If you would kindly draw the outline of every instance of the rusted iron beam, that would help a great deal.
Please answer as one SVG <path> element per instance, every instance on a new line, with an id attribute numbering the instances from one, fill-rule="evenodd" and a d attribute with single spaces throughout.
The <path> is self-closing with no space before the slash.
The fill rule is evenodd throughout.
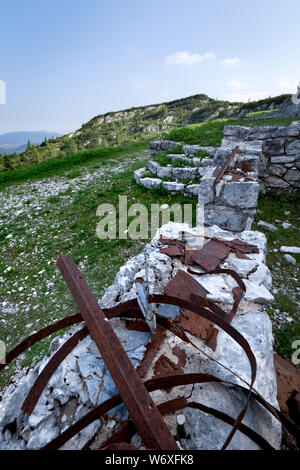
<path id="1" fill-rule="evenodd" d="M 218 172 L 214 181 L 214 185 L 218 183 L 221 179 L 229 167 L 230 164 L 236 154 L 239 149 L 239 146 L 236 146 L 232 152 L 228 157 L 225 163 Z"/>
<path id="2" fill-rule="evenodd" d="M 71 256 L 66 256 L 60 255 L 58 262 L 58 266 L 65 280 L 85 322 L 116 385 L 140 436 L 147 449 L 178 450 L 178 447 L 176 443 L 146 388 L 138 375 L 116 335 L 111 327 L 98 303 Z"/>

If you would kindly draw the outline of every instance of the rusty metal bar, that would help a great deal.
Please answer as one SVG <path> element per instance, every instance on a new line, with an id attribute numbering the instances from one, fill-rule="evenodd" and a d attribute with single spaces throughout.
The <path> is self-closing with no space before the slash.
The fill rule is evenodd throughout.
<path id="1" fill-rule="evenodd" d="M 216 176 L 215 180 L 214 181 L 214 185 L 219 182 L 227 170 L 231 162 L 239 149 L 239 146 L 236 146 L 232 152 L 228 157 L 225 163 Z"/>
<path id="2" fill-rule="evenodd" d="M 57 450 L 62 446 L 70 439 L 95 420 L 98 419 L 111 409 L 122 402 L 120 395 L 115 395 L 97 407 L 93 409 L 71 426 L 59 436 L 43 447 L 42 450 Z M 203 383 L 216 382 L 231 386 L 248 393 L 248 389 L 241 385 L 225 380 L 219 378 L 210 374 L 195 373 L 193 374 L 181 374 L 172 376 L 162 377 L 151 379 L 145 382 L 148 391 L 152 391 L 160 389 L 198 383 Z M 252 397 L 266 409 L 288 429 L 296 436 L 300 437 L 299 429 L 293 422 L 257 393 L 253 392 Z"/>
<path id="3" fill-rule="evenodd" d="M 71 256 L 66 256 L 60 255 L 58 262 L 58 266 L 82 315 L 91 334 L 118 389 L 131 417 L 135 424 L 137 431 L 140 435 L 145 446 L 150 449 L 175 450 L 179 450 L 175 441 L 147 390 L 130 361 L 127 355 L 97 302 L 90 289 Z"/>
<path id="4" fill-rule="evenodd" d="M 21 407 L 22 411 L 30 415 L 33 411 L 44 389 L 51 377 L 60 365 L 65 358 L 77 345 L 81 341 L 89 334 L 88 330 L 85 326 L 76 333 L 59 348 L 44 368 L 41 373 L 37 378 L 29 393 L 26 398 Z"/>

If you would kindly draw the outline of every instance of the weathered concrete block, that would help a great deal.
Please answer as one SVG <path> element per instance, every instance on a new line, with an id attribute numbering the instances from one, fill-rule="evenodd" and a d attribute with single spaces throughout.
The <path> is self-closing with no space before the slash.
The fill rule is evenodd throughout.
<path id="1" fill-rule="evenodd" d="M 148 160 L 148 167 L 149 171 L 150 171 L 155 174 L 157 174 L 157 171 L 159 167 L 160 167 L 158 163 L 152 160 Z"/>
<path id="2" fill-rule="evenodd" d="M 198 195 L 200 190 L 200 184 L 194 184 L 190 185 L 187 185 L 185 189 L 187 193 L 195 195 Z"/>
<path id="3" fill-rule="evenodd" d="M 243 230 L 246 222 L 247 216 L 241 212 L 237 212 L 232 208 L 222 205 L 207 204 L 204 209 L 205 216 L 204 221 L 205 225 L 217 225 L 224 230 L 229 230 L 235 232 L 239 232 Z"/>
<path id="4" fill-rule="evenodd" d="M 206 204 L 213 201 L 214 197 L 213 187 L 214 179 L 212 178 L 208 178 L 202 180 L 199 186 L 199 188 L 198 195 L 199 193 L 198 202 L 200 204 Z"/>
<path id="5" fill-rule="evenodd" d="M 141 175 L 145 170 L 145 168 L 144 167 L 134 171 L 134 178 L 137 183 L 140 184 L 140 179 Z"/>
<path id="6" fill-rule="evenodd" d="M 232 151 L 231 149 L 221 147 L 216 151 L 214 159 L 214 165 L 216 166 L 220 166 L 224 165 L 229 156 Z M 228 126 L 226 127 L 230 127 L 232 126 Z"/>
<path id="7" fill-rule="evenodd" d="M 196 154 L 200 147 L 199 145 L 184 145 L 183 148 L 183 152 L 188 155 L 196 155 Z"/>
<path id="8" fill-rule="evenodd" d="M 274 156 L 276 157 L 271 157 L 271 163 L 278 164 L 283 164 L 292 163 L 295 159 L 295 157 L 291 156 Z"/>
<path id="9" fill-rule="evenodd" d="M 289 169 L 284 178 L 285 180 L 290 181 L 299 181 L 300 179 L 300 171 L 299 171 L 296 169 Z"/>
<path id="10" fill-rule="evenodd" d="M 284 175 L 286 171 L 285 167 L 281 165 L 270 165 L 268 168 L 268 172 L 274 175 L 279 176 L 279 177 Z M 268 176 L 268 173 L 267 174 Z"/>
<path id="11" fill-rule="evenodd" d="M 190 179 L 190 180 L 194 179 L 197 175 L 197 169 L 195 168 L 191 168 L 188 167 L 184 168 L 172 168 L 172 175 L 174 178 L 183 179 Z"/>
<path id="12" fill-rule="evenodd" d="M 298 130 L 297 126 L 292 126 L 292 125 L 288 127 L 281 126 L 276 129 L 272 134 L 272 137 L 276 138 L 285 137 L 297 137 L 299 134 L 299 128 Z"/>
<path id="13" fill-rule="evenodd" d="M 265 141 L 264 141 L 262 146 L 263 152 L 269 155 L 279 155 L 284 153 L 284 141 L 280 139 L 269 139 Z"/>
<path id="14" fill-rule="evenodd" d="M 183 183 L 173 182 L 163 182 L 163 187 L 167 190 L 173 192 L 171 191 L 178 192 L 183 192 L 185 187 Z"/>
<path id="15" fill-rule="evenodd" d="M 246 208 L 256 207 L 259 190 L 259 184 L 256 182 L 228 182 L 225 186 L 221 201 L 226 204 L 233 207 Z"/>
<path id="16" fill-rule="evenodd" d="M 265 179 L 265 183 L 269 186 L 278 189 L 287 189 L 291 186 L 287 182 L 281 179 L 274 176 L 270 176 Z"/>
<path id="17" fill-rule="evenodd" d="M 263 126 L 258 128 L 258 134 L 257 138 L 260 139 L 264 139 L 271 138 L 274 132 L 275 128 L 274 126 Z"/>
<path id="18" fill-rule="evenodd" d="M 153 178 L 145 177 L 147 178 L 142 178 L 140 179 L 140 183 L 148 189 L 151 189 L 158 186 L 161 182 L 161 179 L 157 178 Z"/>
<path id="19" fill-rule="evenodd" d="M 162 140 L 160 146 L 161 150 L 168 150 L 173 148 L 181 144 L 180 143 L 180 142 L 171 141 L 167 140 Z"/>
<path id="20" fill-rule="evenodd" d="M 300 140 L 295 140 L 286 144 L 286 154 L 289 155 L 300 155 Z"/>
<path id="21" fill-rule="evenodd" d="M 167 177 L 171 177 L 172 173 L 172 167 L 163 167 L 159 166 L 158 170 L 157 168 L 157 173 L 156 173 L 159 178 Z"/>

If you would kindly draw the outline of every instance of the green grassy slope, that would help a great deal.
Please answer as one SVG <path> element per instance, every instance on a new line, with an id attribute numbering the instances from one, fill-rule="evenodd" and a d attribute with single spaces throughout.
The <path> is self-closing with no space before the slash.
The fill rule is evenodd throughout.
<path id="1" fill-rule="evenodd" d="M 96 213 L 97 206 L 105 202 L 117 205 L 119 195 L 128 195 L 128 206 L 134 202 L 144 203 L 149 209 L 152 203 L 197 202 L 197 198 L 187 198 L 181 195 L 173 196 L 162 191 L 148 191 L 134 183 L 133 171 L 147 163 L 147 143 L 136 143 L 126 146 L 78 153 L 65 159 L 42 163 L 24 170 L 7 173 L 8 179 L 3 179 L 0 188 L 0 339 L 6 341 L 8 350 L 22 338 L 50 323 L 76 311 L 75 305 L 56 267 L 56 261 L 59 253 L 70 254 L 78 264 L 96 296 L 100 298 L 107 286 L 111 284 L 119 268 L 130 257 L 140 252 L 147 241 L 118 240 L 112 241 L 98 240 L 95 231 L 98 220 Z M 260 219 L 275 223 L 279 228 L 277 232 L 266 232 L 269 250 L 267 263 L 272 272 L 274 284 L 278 289 L 275 295 L 275 304 L 268 310 L 273 323 L 277 350 L 290 360 L 293 340 L 300 339 L 299 300 L 299 259 L 296 267 L 287 263 L 278 249 L 281 245 L 300 245 L 299 197 L 282 197 L 269 195 L 260 197 L 256 222 Z M 217 121 L 184 128 L 196 130 L 194 135 L 188 131 L 188 139 L 198 139 L 197 144 L 206 145 L 210 142 L 219 143 L 222 133 L 220 128 L 226 121 Z M 40 344 L 34 346 L 27 354 L 0 376 L 0 387 L 8 383 L 17 367 L 30 366 L 47 352 L 50 340 L 45 340 Z M 293 226 L 288 230 L 281 228 L 281 221 L 289 221 Z M 181 140 L 187 140 L 183 128 L 178 130 Z M 261 120 L 257 120 L 256 125 L 261 125 Z M 278 310 L 283 316 L 278 318 Z"/>
<path id="2" fill-rule="evenodd" d="M 241 111 L 250 119 L 252 112 L 262 112 L 268 115 L 272 115 L 274 107 L 278 107 L 289 95 L 283 95 L 276 97 L 245 104 L 212 99 L 203 94 L 199 94 L 185 98 L 159 104 L 132 108 L 116 112 L 111 112 L 96 116 L 73 133 L 54 139 L 49 139 L 38 146 L 29 146 L 23 153 L 6 156 L 0 156 L 0 172 L 23 168 L 35 164 L 67 156 L 88 149 L 92 150 L 100 147 L 117 146 L 134 142 L 141 142 L 161 135 L 179 127 L 217 119 L 227 118 L 236 115 Z"/>

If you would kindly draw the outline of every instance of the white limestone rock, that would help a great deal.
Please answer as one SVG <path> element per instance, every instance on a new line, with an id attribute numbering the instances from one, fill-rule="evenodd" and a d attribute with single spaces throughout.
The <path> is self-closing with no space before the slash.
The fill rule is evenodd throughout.
<path id="1" fill-rule="evenodd" d="M 273 296 L 269 291 L 263 284 L 259 285 L 246 279 L 244 281 L 246 288 L 246 292 L 244 298 L 244 299 L 252 302 L 264 304 L 268 305 L 275 301 Z"/>
<path id="2" fill-rule="evenodd" d="M 272 278 L 271 273 L 268 267 L 264 264 L 260 264 L 254 273 L 250 274 L 248 278 L 250 280 L 249 281 L 253 282 L 258 285 L 263 285 L 266 289 L 270 289 L 272 285 Z"/>

